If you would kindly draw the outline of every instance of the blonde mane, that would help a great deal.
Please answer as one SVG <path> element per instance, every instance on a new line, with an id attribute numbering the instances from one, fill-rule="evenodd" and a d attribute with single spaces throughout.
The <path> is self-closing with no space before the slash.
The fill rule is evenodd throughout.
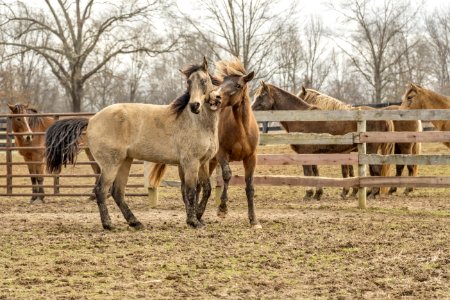
<path id="1" fill-rule="evenodd" d="M 227 76 L 236 75 L 241 76 L 245 76 L 247 72 L 246 71 L 242 63 L 238 58 L 234 58 L 233 60 L 229 61 L 222 60 L 215 63 L 216 67 L 215 75 L 221 82 Z"/>
<path id="2" fill-rule="evenodd" d="M 324 110 L 347 110 L 352 108 L 352 106 L 332 97 L 312 89 L 306 89 L 307 93 L 303 100 L 309 104 L 314 105 Z M 300 93 L 296 96 L 300 96 L 301 92 Z"/>

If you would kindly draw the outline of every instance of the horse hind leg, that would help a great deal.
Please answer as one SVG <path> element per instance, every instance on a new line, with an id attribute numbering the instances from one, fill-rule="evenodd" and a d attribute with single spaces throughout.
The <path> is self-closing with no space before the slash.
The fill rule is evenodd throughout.
<path id="1" fill-rule="evenodd" d="M 108 192 L 110 189 L 116 177 L 118 170 L 120 166 L 110 165 L 106 165 L 102 169 L 101 175 L 97 181 L 96 185 L 94 189 L 96 200 L 99 210 L 102 225 L 104 229 L 109 230 L 113 229 L 112 224 L 106 204 L 105 200 L 106 200 Z"/>
<path id="2" fill-rule="evenodd" d="M 355 177 L 354 172 L 354 170 L 353 165 L 348 165 L 349 176 L 351 177 Z M 357 197 L 358 191 L 358 187 L 353 187 L 352 190 L 352 197 L 355 198 Z"/>
<path id="3" fill-rule="evenodd" d="M 313 188 L 311 187 L 307 187 L 306 190 L 305 194 L 303 198 L 304 202 L 305 201 L 311 200 L 314 193 Z M 303 170 L 304 176 L 312 176 L 313 172 L 312 167 L 311 165 L 304 165 L 302 166 Z"/>
<path id="4" fill-rule="evenodd" d="M 341 168 L 342 177 L 345 178 L 347 178 L 349 174 L 349 165 L 342 165 Z M 341 199 L 345 200 L 346 199 L 349 192 L 349 188 L 343 187 L 342 190 L 341 195 Z"/>
<path id="5" fill-rule="evenodd" d="M 322 187 L 318 187 L 317 189 L 316 187 L 316 191 L 313 198 L 314 199 L 318 201 L 320 200 L 322 195 L 323 195 L 323 189 Z M 319 171 L 317 165 L 313 165 L 312 168 L 312 170 L 314 174 L 314 176 L 318 177 L 319 175 Z"/>
<path id="6" fill-rule="evenodd" d="M 256 153 L 251 156 L 243 161 L 245 170 L 246 193 L 248 205 L 248 215 L 250 223 L 252 227 L 257 229 L 262 228 L 258 221 L 256 217 L 254 206 L 254 193 L 253 178 L 254 172 L 256 165 Z"/>
<path id="7" fill-rule="evenodd" d="M 401 177 L 403 172 L 404 166 L 405 165 L 396 165 L 396 175 L 394 176 L 399 177 Z M 389 190 L 388 194 L 391 195 L 397 192 L 397 187 L 391 187 Z"/>
<path id="8" fill-rule="evenodd" d="M 414 169 L 418 166 L 411 165 L 407 165 L 408 173 L 408 174 L 410 177 L 414 176 L 415 171 Z M 412 187 L 406 187 L 404 191 L 404 195 L 409 195 L 412 191 L 413 193 L 414 188 Z"/>
<path id="9" fill-rule="evenodd" d="M 125 191 L 126 184 L 128 179 L 129 173 L 133 159 L 127 158 L 120 167 L 115 180 L 114 181 L 111 191 L 112 196 L 127 222 L 129 226 L 138 229 L 143 229 L 144 227 L 142 223 L 136 218 L 125 201 L 124 199 Z"/>

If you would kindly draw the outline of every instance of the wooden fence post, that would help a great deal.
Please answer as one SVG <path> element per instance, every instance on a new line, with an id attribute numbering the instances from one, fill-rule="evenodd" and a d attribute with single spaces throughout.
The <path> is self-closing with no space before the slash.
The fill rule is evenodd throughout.
<path id="1" fill-rule="evenodd" d="M 156 208 L 159 202 L 158 195 L 158 187 L 152 186 L 150 185 L 149 180 L 150 171 L 154 165 L 154 163 L 149 162 L 145 161 L 144 164 L 144 185 L 148 190 L 148 196 L 150 208 Z"/>
<path id="2" fill-rule="evenodd" d="M 358 176 L 359 178 L 367 176 L 366 175 L 366 165 L 362 163 L 360 163 L 360 159 L 361 155 L 365 155 L 366 153 L 366 143 L 359 143 L 358 146 Z M 359 186 L 358 193 L 358 207 L 361 209 L 366 209 L 367 205 L 366 204 L 366 192 L 367 188 Z M 358 136 L 361 136 L 361 133 L 366 132 L 366 120 L 359 120 L 357 123 L 357 132 Z"/>
<path id="3" fill-rule="evenodd" d="M 12 194 L 12 150 L 9 148 L 12 147 L 12 140 L 11 136 L 12 132 L 12 121 L 11 117 L 7 117 L 7 121 L 6 140 L 6 146 L 7 148 L 6 153 L 7 171 L 6 169 L 7 175 L 6 180 L 7 194 L 10 195 Z"/>
<path id="4" fill-rule="evenodd" d="M 59 189 L 60 182 L 60 178 L 58 173 L 57 176 L 53 177 L 54 192 L 55 194 L 59 194 L 60 192 L 60 187 Z M 54 118 L 55 122 L 59 120 L 59 116 L 54 116 Z"/>

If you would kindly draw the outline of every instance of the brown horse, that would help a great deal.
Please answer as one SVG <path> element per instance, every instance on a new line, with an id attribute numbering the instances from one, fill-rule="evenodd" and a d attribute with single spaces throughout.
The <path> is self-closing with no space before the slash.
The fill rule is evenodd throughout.
<path id="1" fill-rule="evenodd" d="M 415 84 L 410 84 L 410 86 L 403 96 L 402 101 L 401 107 L 405 109 L 450 109 L 450 98 Z M 430 122 L 439 130 L 442 131 L 450 131 L 450 121 L 442 120 L 435 120 Z M 444 142 L 445 145 L 450 148 L 450 142 Z"/>
<path id="2" fill-rule="evenodd" d="M 38 135 L 33 133 L 40 132 L 44 132 L 56 121 L 51 117 L 46 117 L 36 116 L 37 110 L 34 108 L 29 107 L 29 104 L 16 104 L 14 105 L 8 104 L 12 115 L 31 115 L 29 116 L 14 116 L 12 119 L 12 127 L 15 134 L 15 142 L 18 147 L 44 147 L 45 139 L 44 135 Z M 30 203 L 44 202 L 44 190 L 43 186 L 44 177 L 38 175 L 44 174 L 44 166 L 45 150 L 43 149 L 19 149 L 18 151 L 24 158 L 25 162 L 28 162 L 27 166 L 30 174 L 39 174 L 31 177 L 33 187 L 32 190 L 33 194 L 41 194 L 39 195 L 33 195 L 31 198 Z M 95 174 L 100 174 L 100 169 L 96 164 L 92 164 L 91 166 Z M 85 151 L 90 161 L 94 161 L 94 159 L 88 148 Z M 93 200 L 95 197 L 91 197 Z"/>
<path id="3" fill-rule="evenodd" d="M 422 124 L 420 120 L 405 121 L 401 120 L 393 120 L 395 131 L 400 132 L 422 132 Z M 413 142 L 415 143 L 395 143 L 394 154 L 420 154 L 421 150 L 421 143 Z M 417 176 L 418 172 L 418 165 L 407 165 L 408 173 L 409 176 Z M 396 176 L 402 176 L 402 173 L 405 166 L 403 165 L 396 165 Z M 397 110 L 402 108 L 397 105 L 392 105 L 382 109 L 387 110 Z M 404 189 L 404 194 L 407 195 L 413 191 L 413 187 L 408 187 Z M 389 194 L 393 194 L 397 191 L 397 187 L 391 187 L 389 190 Z"/>
<path id="4" fill-rule="evenodd" d="M 34 132 L 45 132 L 48 127 L 54 122 L 53 118 L 47 117 L 43 117 L 33 116 L 37 113 L 36 109 L 29 107 L 29 104 L 16 104 L 14 105 L 8 104 L 10 110 L 12 115 L 12 128 L 15 135 L 15 143 L 17 147 L 40 147 L 44 145 L 44 135 L 35 135 Z M 23 156 L 25 161 L 27 164 L 30 175 L 31 173 L 32 190 L 33 194 L 40 194 L 38 195 L 32 195 L 30 203 L 44 202 L 44 190 L 43 186 L 44 177 L 40 175 L 44 174 L 44 149 L 18 149 L 19 154 Z M 13 116 L 15 115 L 22 115 L 20 116 Z"/>
<path id="5" fill-rule="evenodd" d="M 87 127 L 86 132 L 88 145 L 101 170 L 101 175 L 95 190 L 103 229 L 112 229 L 112 224 L 105 201 L 108 189 L 112 186 L 112 195 L 129 226 L 139 229 L 143 227 L 142 223 L 136 218 L 124 200 L 125 187 L 133 158 L 163 164 L 176 164 L 180 166 L 183 199 L 185 203 L 188 226 L 197 227 L 202 225 L 197 215 L 196 191 L 199 175 L 203 176 L 200 180 L 209 180 L 208 164 L 210 159 L 216 154 L 218 147 L 218 137 L 217 133 L 220 98 L 216 92 L 207 69 L 206 59 L 202 64 L 192 66 L 185 70 L 188 88 L 184 94 L 169 105 L 160 105 L 125 103 L 111 105 L 103 109 L 90 119 L 75 119 L 58 121 L 48 129 L 46 137 L 47 170 L 57 172 L 67 163 L 74 163 L 73 157 L 78 150 L 77 142 L 83 129 Z"/>
<path id="6" fill-rule="evenodd" d="M 261 86 L 255 91 L 253 110 L 316 110 L 320 108 L 309 104 L 298 97 L 273 85 L 261 82 Z M 295 122 L 280 122 L 287 132 L 322 133 L 328 133 L 334 135 L 341 135 L 352 132 L 357 130 L 356 122 L 352 121 L 332 121 L 328 122 L 318 121 L 312 121 L 304 122 L 299 121 Z M 294 151 L 301 154 L 328 153 L 347 153 L 355 149 L 356 145 L 312 145 L 291 145 Z M 382 154 L 391 154 L 393 149 L 393 144 L 372 143 L 367 145 L 367 153 L 377 153 L 380 148 Z M 373 131 L 393 131 L 392 122 L 375 122 L 369 128 Z M 370 165 L 369 168 L 371 176 L 386 176 L 388 173 L 388 166 Z M 305 176 L 319 176 L 317 166 L 303 166 Z M 323 192 L 323 188 L 318 188 L 314 196 L 315 199 L 319 200 Z M 380 188 L 374 188 L 370 191 L 369 196 L 374 197 L 379 194 Z M 308 189 L 304 199 L 310 199 L 313 193 L 312 189 Z"/>
<path id="7" fill-rule="evenodd" d="M 312 89 L 306 89 L 303 86 L 302 89 L 298 96 L 310 104 L 316 105 L 322 109 L 333 110 L 343 110 L 366 109 L 374 109 L 367 106 L 357 107 L 353 107 L 350 105 L 332 97 Z M 395 143 L 394 152 L 396 154 L 419 154 L 421 147 L 420 143 Z M 393 121 L 394 129 L 396 131 L 422 131 L 421 122 L 419 121 L 404 121 L 401 120 L 397 121 Z M 352 178 L 353 176 L 353 166 L 349 165 L 350 166 L 342 166 L 342 172 L 344 179 L 348 172 Z M 418 166 L 416 165 L 408 165 L 409 176 L 417 176 Z M 396 176 L 401 176 L 404 166 L 405 165 L 396 165 Z M 384 110 L 394 110 L 399 109 L 399 106 L 389 106 Z M 404 192 L 407 196 L 414 188 L 409 187 Z M 395 193 L 397 189 L 396 187 L 391 187 L 389 194 Z M 373 122 L 368 122 L 369 126 Z M 355 188 L 352 194 L 355 194 Z M 345 194 L 345 187 L 343 192 Z"/>

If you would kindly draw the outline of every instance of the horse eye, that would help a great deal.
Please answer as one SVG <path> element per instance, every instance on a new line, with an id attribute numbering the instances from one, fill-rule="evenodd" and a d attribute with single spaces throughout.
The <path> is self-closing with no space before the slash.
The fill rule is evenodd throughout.
<path id="1" fill-rule="evenodd" d="M 413 98 L 413 96 L 408 96 L 407 98 L 408 100 L 412 100 Z"/>
<path id="2" fill-rule="evenodd" d="M 21 121 L 21 118 L 16 118 L 16 121 Z"/>
<path id="3" fill-rule="evenodd" d="M 238 83 L 237 84 L 236 82 L 235 87 L 239 89 L 243 87 Z"/>

